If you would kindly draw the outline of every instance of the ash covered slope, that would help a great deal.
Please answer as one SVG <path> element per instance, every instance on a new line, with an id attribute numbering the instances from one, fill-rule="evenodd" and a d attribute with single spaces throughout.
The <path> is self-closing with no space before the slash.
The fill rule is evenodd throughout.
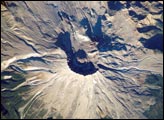
<path id="1" fill-rule="evenodd" d="M 163 77 L 163 2 L 147 2 L 97 2 L 83 1 L 75 2 L 53 2 L 47 1 L 43 2 L 29 2 L 11 2 L 1 5 L 1 82 L 2 103 L 1 101 L 2 113 L 4 118 L 141 118 L 149 118 L 151 113 L 154 118 L 161 118 L 162 114 L 152 112 L 154 111 L 164 109 L 159 107 L 164 103 L 156 104 L 163 99 L 162 85 Z M 153 76 L 149 81 L 147 77 Z M 161 95 L 156 95 L 157 91 Z"/>

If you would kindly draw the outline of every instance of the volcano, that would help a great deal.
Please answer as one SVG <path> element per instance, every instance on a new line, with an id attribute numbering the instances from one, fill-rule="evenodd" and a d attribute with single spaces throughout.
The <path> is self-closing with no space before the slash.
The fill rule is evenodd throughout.
<path id="1" fill-rule="evenodd" d="M 163 1 L 3 1 L 1 4 L 1 119 L 163 119 Z"/>

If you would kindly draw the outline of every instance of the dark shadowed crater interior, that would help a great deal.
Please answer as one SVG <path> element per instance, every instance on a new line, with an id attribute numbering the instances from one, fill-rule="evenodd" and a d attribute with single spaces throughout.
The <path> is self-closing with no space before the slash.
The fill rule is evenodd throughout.
<path id="1" fill-rule="evenodd" d="M 87 55 L 85 51 L 80 49 L 77 51 L 73 51 L 73 47 L 71 43 L 70 37 L 70 33 L 68 32 L 64 32 L 66 33 L 60 33 L 58 37 L 57 42 L 55 44 L 58 46 L 63 50 L 64 50 L 67 56 L 67 58 L 68 64 L 71 70 L 79 74 L 83 75 L 87 75 L 95 73 L 97 70 L 97 69 L 94 65 L 87 57 Z"/>

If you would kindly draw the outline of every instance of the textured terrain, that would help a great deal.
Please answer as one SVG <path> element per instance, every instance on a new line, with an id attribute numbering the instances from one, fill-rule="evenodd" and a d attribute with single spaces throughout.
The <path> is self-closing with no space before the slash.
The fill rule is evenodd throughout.
<path id="1" fill-rule="evenodd" d="M 52 2 L 48 1 L 36 2 L 23 2 L 7 2 L 1 3 L 1 112 L 2 118 L 38 118 L 42 119 L 61 118 L 120 118 L 130 119 L 135 118 L 141 119 L 152 118 L 163 118 L 163 2 L 159 1 L 131 2 L 125 2 L 113 1 L 107 2 L 91 1 L 64 2 L 56 1 Z"/>

